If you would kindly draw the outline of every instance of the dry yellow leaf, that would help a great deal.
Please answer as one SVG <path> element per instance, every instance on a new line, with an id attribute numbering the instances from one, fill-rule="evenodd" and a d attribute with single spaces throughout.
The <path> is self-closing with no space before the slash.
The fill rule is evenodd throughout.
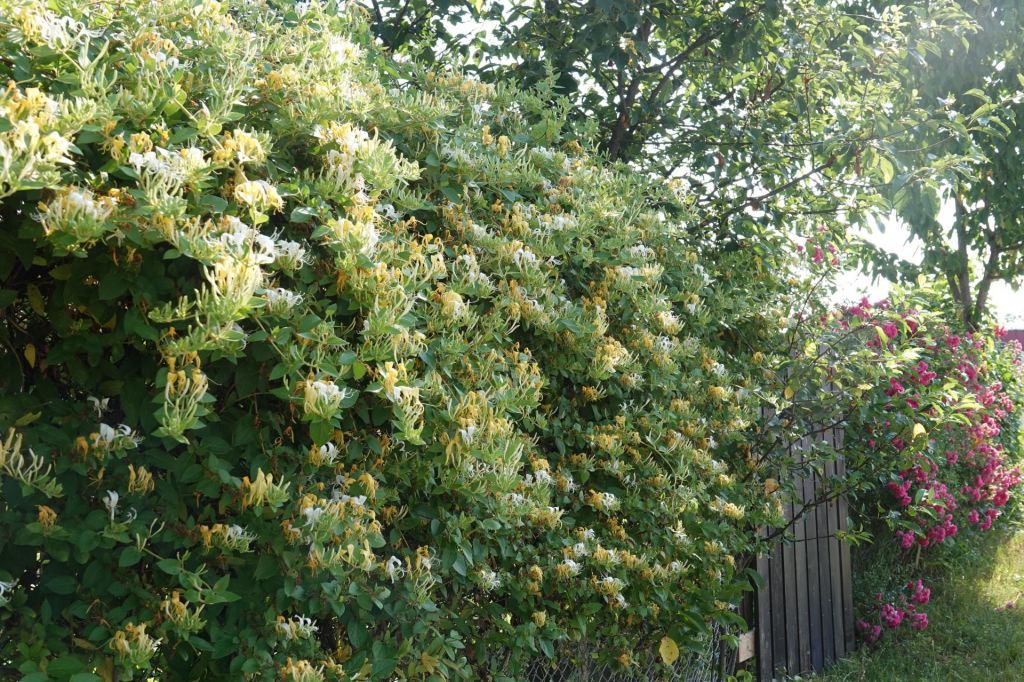
<path id="1" fill-rule="evenodd" d="M 679 650 L 677 645 L 672 638 L 666 636 L 661 639 L 659 649 L 659 653 L 663 661 L 667 665 L 671 665 L 679 658 Z"/>
<path id="2" fill-rule="evenodd" d="M 23 352 L 26 359 L 30 366 L 34 368 L 36 364 L 36 359 L 37 355 L 35 345 L 29 342 L 25 347 Z"/>

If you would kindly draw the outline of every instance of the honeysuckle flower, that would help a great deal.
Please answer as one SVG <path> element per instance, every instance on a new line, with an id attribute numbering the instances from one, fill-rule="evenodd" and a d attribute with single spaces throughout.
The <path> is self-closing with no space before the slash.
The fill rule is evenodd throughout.
<path id="1" fill-rule="evenodd" d="M 306 526 L 311 528 L 316 526 L 325 511 L 322 507 L 308 507 L 302 511 L 306 519 Z"/>
<path id="2" fill-rule="evenodd" d="M 402 561 L 392 554 L 385 564 L 384 570 L 386 575 L 391 581 L 392 583 L 404 576 L 405 572 Z"/>
<path id="3" fill-rule="evenodd" d="M 339 455 L 339 450 L 335 444 L 331 442 L 327 442 L 318 449 L 321 464 L 331 466 L 335 463 Z"/>
<path id="4" fill-rule="evenodd" d="M 37 217 L 47 235 L 52 237 L 63 236 L 70 238 L 72 244 L 82 244 L 94 241 L 103 236 L 110 228 L 107 222 L 116 207 L 116 201 L 107 196 L 99 197 L 87 188 L 69 187 L 59 192 L 56 197 L 47 203 L 40 205 Z"/>
<path id="5" fill-rule="evenodd" d="M 274 262 L 276 266 L 283 270 L 291 272 L 297 269 L 303 265 L 306 259 L 306 250 L 304 246 L 298 242 L 289 240 L 278 240 L 274 247 Z"/>
<path id="6" fill-rule="evenodd" d="M 307 415 L 315 416 L 325 420 L 333 418 L 336 414 L 342 402 L 348 394 L 348 389 L 338 385 L 331 381 L 314 380 L 305 382 L 304 397 L 304 408 Z"/>
<path id="7" fill-rule="evenodd" d="M 8 594 L 14 590 L 16 586 L 16 582 L 12 581 L 0 581 L 0 606 L 7 604 L 10 600 Z"/>
<path id="8" fill-rule="evenodd" d="M 491 591 L 499 588 L 501 584 L 501 580 L 497 573 L 488 568 L 482 568 L 478 573 L 478 581 L 481 587 L 486 591 Z"/>
<path id="9" fill-rule="evenodd" d="M 102 400 L 93 396 L 88 396 L 86 400 L 92 404 L 98 419 L 102 418 L 103 414 L 108 408 L 110 398 L 103 398 Z"/>
<path id="10" fill-rule="evenodd" d="M 223 539 L 225 547 L 236 551 L 245 552 L 250 551 L 250 546 L 252 542 L 256 540 L 256 536 L 240 525 L 235 524 L 225 527 L 223 534 Z"/>
<path id="11" fill-rule="evenodd" d="M 371 221 L 354 221 L 347 218 L 338 218 L 328 221 L 327 226 L 330 230 L 329 235 L 336 242 L 368 258 L 373 257 L 380 239 L 379 233 Z"/>
<path id="12" fill-rule="evenodd" d="M 146 623 L 138 624 L 128 623 L 122 628 L 116 631 L 109 645 L 121 663 L 131 668 L 144 669 L 149 667 L 150 661 L 157 651 L 163 640 L 150 637 L 146 631 Z"/>
<path id="13" fill-rule="evenodd" d="M 471 445 L 475 439 L 475 435 L 478 429 L 476 425 L 471 424 L 458 431 L 459 436 L 466 445 Z"/>
<path id="14" fill-rule="evenodd" d="M 345 65 L 360 61 L 362 57 L 362 50 L 356 45 L 346 38 L 339 36 L 332 36 L 329 40 L 327 45 L 328 49 L 339 65 Z"/>
<path id="15" fill-rule="evenodd" d="M 282 288 L 269 289 L 264 292 L 267 302 L 267 309 L 270 313 L 282 316 L 287 316 L 297 307 L 302 303 L 303 298 L 301 294 Z"/>
<path id="16" fill-rule="evenodd" d="M 363 507 L 368 497 L 364 495 L 356 496 L 351 496 L 341 493 L 336 493 L 338 494 L 331 496 L 341 502 L 349 502 L 356 506 Z"/>
<path id="17" fill-rule="evenodd" d="M 244 205 L 249 206 L 258 211 L 280 210 L 283 206 L 283 200 L 275 187 L 264 180 L 249 180 L 236 185 L 234 192 L 234 199 Z"/>
<path id="18" fill-rule="evenodd" d="M 539 263 L 539 259 L 534 252 L 522 247 L 515 250 L 512 255 L 512 258 L 515 263 L 520 269 L 525 270 L 536 267 Z"/>
<path id="19" fill-rule="evenodd" d="M 319 629 L 314 620 L 308 617 L 302 616 L 293 616 L 289 618 L 279 615 L 274 626 L 279 634 L 288 640 L 307 639 L 313 636 Z"/>
<path id="20" fill-rule="evenodd" d="M 102 501 L 109 513 L 110 521 L 114 522 L 119 500 L 119 494 L 115 491 L 108 490 Z"/>

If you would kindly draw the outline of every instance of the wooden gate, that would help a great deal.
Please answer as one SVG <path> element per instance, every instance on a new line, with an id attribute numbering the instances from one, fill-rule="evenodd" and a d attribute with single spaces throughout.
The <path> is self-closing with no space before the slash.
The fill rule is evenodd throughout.
<path id="1" fill-rule="evenodd" d="M 855 642 L 850 549 L 848 544 L 836 539 L 836 530 L 847 530 L 847 501 L 843 498 L 816 505 L 810 504 L 820 496 L 822 481 L 819 475 L 813 473 L 796 479 L 797 501 L 786 506 L 787 521 L 799 516 L 792 528 L 793 541 L 777 542 L 770 555 L 758 557 L 757 570 L 765 578 L 765 587 L 757 595 L 757 650 L 759 679 L 765 682 L 782 677 L 821 670 L 854 649 Z M 830 428 L 817 437 L 841 448 L 842 429 Z M 845 464 L 840 460 L 826 465 L 822 473 L 827 477 L 845 475 Z M 789 450 L 797 462 L 803 462 L 803 452 L 809 443 L 805 440 L 794 444 Z"/>

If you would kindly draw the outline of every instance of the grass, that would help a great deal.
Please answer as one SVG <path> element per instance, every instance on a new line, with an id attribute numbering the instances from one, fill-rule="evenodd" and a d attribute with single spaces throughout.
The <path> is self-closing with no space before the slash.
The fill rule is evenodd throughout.
<path id="1" fill-rule="evenodd" d="M 933 589 L 932 601 L 928 608 L 930 627 L 922 632 L 914 632 L 902 626 L 897 633 L 888 632 L 878 646 L 862 649 L 819 676 L 812 678 L 815 682 L 922 682 L 926 681 L 985 682 L 1024 680 L 1024 570 L 1024 532 L 993 534 L 982 542 L 952 570 L 947 569 L 930 582 Z M 1018 598 L 1015 609 L 999 608 Z"/>

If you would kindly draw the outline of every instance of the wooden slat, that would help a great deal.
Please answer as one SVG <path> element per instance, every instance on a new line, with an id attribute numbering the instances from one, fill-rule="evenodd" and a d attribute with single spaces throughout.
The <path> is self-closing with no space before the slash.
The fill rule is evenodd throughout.
<path id="1" fill-rule="evenodd" d="M 792 674 L 800 671 L 799 657 L 800 645 L 800 634 L 797 604 L 799 591 L 805 586 L 798 584 L 797 578 L 795 546 L 793 542 L 786 542 L 783 547 L 783 558 L 785 590 L 786 659 L 788 672 Z M 787 523 L 793 519 L 799 507 L 790 500 L 785 505 Z M 794 456 L 793 449 L 789 447 L 788 452 L 790 459 Z"/>
<path id="2" fill-rule="evenodd" d="M 819 572 L 819 595 L 821 606 L 822 639 L 823 657 L 822 669 L 835 661 L 835 645 L 832 612 L 831 570 L 830 565 L 831 560 L 829 539 L 830 531 L 827 504 L 820 504 L 816 507 Z M 827 473 L 827 468 L 823 468 L 822 475 L 816 474 L 816 495 L 822 495 L 826 488 L 824 477 Z M 821 434 L 821 440 L 826 440 L 828 432 Z"/>
<path id="3" fill-rule="evenodd" d="M 808 617 L 808 645 L 810 650 L 811 666 L 812 670 L 819 670 L 823 668 L 824 654 L 822 636 L 821 603 L 819 596 L 819 556 L 817 539 L 817 514 L 811 509 L 805 516 L 807 581 Z M 813 474 L 809 474 L 801 480 L 806 500 L 814 500 L 816 487 Z M 806 448 L 807 444 L 806 439 L 800 442 L 801 448 Z"/>
<path id="4" fill-rule="evenodd" d="M 773 544 L 769 555 L 758 558 L 757 568 L 766 580 L 766 588 L 757 594 L 757 637 L 759 678 L 765 682 L 783 677 L 819 671 L 852 650 L 854 643 L 851 560 L 849 545 L 836 539 L 836 530 L 847 530 L 848 502 L 841 498 L 809 509 L 791 527 L 791 542 Z M 795 472 L 795 496 L 783 506 L 787 522 L 799 514 L 804 506 L 823 492 L 825 480 L 846 475 L 845 464 L 839 459 L 822 465 L 822 473 L 801 476 Z M 814 442 L 803 438 L 789 449 L 790 460 L 797 469 L 808 459 L 806 452 Z M 841 429 L 827 429 L 816 437 L 839 449 L 842 442 Z M 762 417 L 767 419 L 770 412 L 762 409 Z"/>
<path id="5" fill-rule="evenodd" d="M 845 645 L 843 611 L 844 607 L 842 592 L 842 582 L 840 544 L 835 534 L 839 527 L 838 503 L 835 499 L 828 503 L 830 567 L 832 598 L 832 613 L 835 659 L 841 658 L 845 653 Z M 836 462 L 830 462 L 828 467 L 830 476 L 837 476 Z M 834 445 L 834 430 L 832 436 Z"/>
<path id="6" fill-rule="evenodd" d="M 794 565 L 798 587 L 796 603 L 799 637 L 798 667 L 790 672 L 797 674 L 812 671 L 809 626 L 807 549 L 806 514 L 794 527 L 795 544 L 794 551 L 795 558 Z M 796 488 L 799 499 L 796 511 L 801 511 L 808 498 L 803 485 L 800 481 Z M 796 447 L 792 449 L 794 460 L 797 464 L 802 464 L 804 460 L 803 449 Z"/>
<path id="7" fill-rule="evenodd" d="M 771 579 L 770 583 L 771 597 L 770 603 L 771 613 L 773 663 L 773 669 L 781 677 L 786 673 L 786 636 L 785 619 L 786 601 L 784 577 L 783 555 L 779 544 L 774 543 L 770 569 Z"/>
<path id="8" fill-rule="evenodd" d="M 771 622 L 771 594 L 770 555 L 762 554 L 757 557 L 757 570 L 764 580 L 765 588 L 758 591 L 756 608 L 758 673 L 758 679 L 765 682 L 773 679 L 772 633 Z M 768 419 L 768 411 L 763 406 L 760 410 L 761 420 Z M 762 538 L 767 536 L 767 529 L 760 529 L 759 534 Z"/>
<path id="9" fill-rule="evenodd" d="M 770 562 L 768 556 L 762 555 L 757 557 L 757 570 L 765 581 L 766 588 L 758 591 L 757 600 L 757 619 L 758 665 L 759 679 L 763 681 L 772 680 L 773 659 L 772 654 L 770 593 Z"/>
<path id="10" fill-rule="evenodd" d="M 855 648 L 855 632 L 853 594 L 853 583 L 850 546 L 848 542 L 842 542 L 840 548 L 840 559 L 842 579 L 844 635 L 844 653 L 851 653 Z M 838 509 L 839 521 L 839 528 L 844 531 L 848 531 L 848 501 L 844 495 L 839 501 Z M 839 476 L 845 478 L 846 472 L 845 458 L 841 458 L 837 463 Z M 844 434 L 842 430 L 837 430 L 837 438 L 840 448 L 842 448 Z"/>

